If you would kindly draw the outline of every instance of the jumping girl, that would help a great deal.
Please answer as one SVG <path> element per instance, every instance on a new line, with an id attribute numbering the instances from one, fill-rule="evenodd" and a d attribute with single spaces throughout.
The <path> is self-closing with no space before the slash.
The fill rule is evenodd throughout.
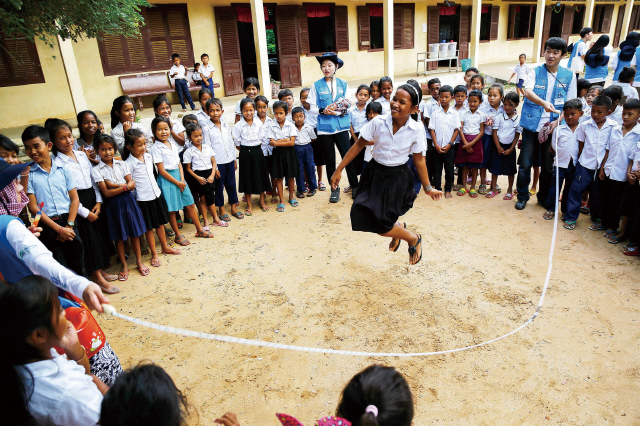
<path id="1" fill-rule="evenodd" d="M 137 111 L 132 99 L 127 94 L 114 99 L 111 111 L 111 125 L 112 129 L 111 136 L 115 141 L 119 153 L 122 154 L 125 142 L 124 136 L 125 132 L 132 128 L 139 129 L 144 133 L 148 149 L 153 142 L 153 138 L 151 134 L 141 123 L 135 122 Z"/>
<path id="2" fill-rule="evenodd" d="M 366 145 L 373 144 L 372 159 L 362 174 L 361 185 L 351 209 L 352 230 L 377 233 L 382 236 L 391 238 L 389 251 L 397 252 L 402 239 L 409 244 L 410 265 L 418 263 L 422 258 L 421 235 L 408 231 L 405 223 L 398 222 L 398 218 L 410 210 L 416 197 L 413 186 L 413 174 L 406 164 L 408 156 L 412 155 L 426 194 L 436 201 L 441 198 L 442 192 L 435 190 L 430 184 L 426 166 L 422 152 L 426 150 L 426 141 L 417 119 L 418 108 L 422 94 L 418 84 L 406 84 L 399 87 L 391 103 L 391 114 L 378 116 L 362 129 L 358 142 L 349 151 L 332 176 L 331 181 L 332 188 L 337 188 L 344 169 Z M 416 119 L 411 119 L 414 113 Z"/>
<path id="3" fill-rule="evenodd" d="M 88 157 L 92 165 L 97 165 L 100 160 L 93 147 L 93 143 L 94 139 L 99 139 L 101 133 L 98 126 L 99 121 L 96 114 L 88 109 L 77 114 L 78 129 L 80 136 L 74 143 L 73 149 L 77 151 L 83 151 Z"/>

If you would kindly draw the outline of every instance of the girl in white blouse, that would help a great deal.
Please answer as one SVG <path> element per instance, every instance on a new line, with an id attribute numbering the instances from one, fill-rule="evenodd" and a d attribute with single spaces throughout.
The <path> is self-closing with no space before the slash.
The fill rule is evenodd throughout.
<path id="1" fill-rule="evenodd" d="M 391 238 L 389 249 L 394 252 L 398 250 L 401 240 L 406 241 L 409 245 L 410 264 L 417 264 L 422 258 L 421 235 L 408 231 L 405 223 L 398 222 L 399 216 L 404 215 L 413 205 L 416 196 L 413 186 L 413 174 L 406 164 L 409 156 L 413 156 L 414 163 L 424 187 L 424 191 L 435 200 L 441 199 L 442 192 L 435 190 L 430 184 L 424 158 L 422 152 L 426 150 L 426 137 L 418 122 L 411 118 L 412 114 L 417 114 L 422 94 L 417 83 L 409 83 L 399 87 L 391 103 L 391 115 L 379 115 L 362 128 L 358 141 L 348 152 L 331 178 L 332 189 L 338 187 L 342 171 L 366 145 L 373 145 L 372 159 L 362 174 L 357 194 L 351 209 L 352 230 L 356 231 L 371 232 Z"/>
<path id="2" fill-rule="evenodd" d="M 111 128 L 112 126 L 111 136 L 116 142 L 119 154 L 120 152 L 121 155 L 124 147 L 124 136 L 125 132 L 132 128 L 141 130 L 145 135 L 148 148 L 153 141 L 152 135 L 149 132 L 141 123 L 135 122 L 136 116 L 136 109 L 132 99 L 127 94 L 114 99 L 110 114 L 111 116 Z"/>
<path id="3" fill-rule="evenodd" d="M 113 248 L 107 237 L 106 222 L 99 217 L 102 207 L 102 198 L 98 188 L 91 178 L 92 165 L 85 151 L 73 151 L 74 139 L 70 125 L 63 120 L 55 119 L 49 119 L 45 124 L 50 135 L 53 146 L 52 150 L 56 164 L 68 171 L 73 175 L 80 203 L 76 219 L 78 232 L 83 244 L 85 271 L 92 276 L 92 280 L 107 294 L 117 294 L 120 290 L 109 282 L 117 280 L 116 275 L 110 275 L 105 272 L 109 265 Z"/>

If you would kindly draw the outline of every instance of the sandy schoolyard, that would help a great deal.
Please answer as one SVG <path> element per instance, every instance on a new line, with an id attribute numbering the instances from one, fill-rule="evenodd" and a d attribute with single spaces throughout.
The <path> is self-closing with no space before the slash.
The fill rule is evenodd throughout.
<path id="1" fill-rule="evenodd" d="M 349 218 L 350 196 L 333 205 L 328 203 L 328 191 L 300 201 L 298 209 L 287 206 L 285 213 L 261 212 L 254 201 L 254 216 L 232 221 L 228 229 L 214 228 L 215 239 L 193 239 L 194 227 L 185 224 L 186 234 L 193 243 L 179 256 L 162 256 L 163 265 L 141 278 L 130 258 L 131 278 L 118 286 L 124 291 L 110 298 L 119 312 L 158 323 L 199 331 L 306 346 L 376 352 L 420 352 L 452 349 L 486 341 L 511 331 L 533 316 L 546 275 L 553 222 L 542 220 L 543 208 L 531 201 L 524 211 L 516 211 L 512 200 L 461 197 L 435 202 L 422 193 L 404 220 L 423 236 L 423 260 L 416 266 L 408 266 L 407 245 L 403 242 L 397 254 L 388 252 L 388 240 L 373 235 L 352 232 Z M 294 352 L 230 344 L 166 334 L 104 315 L 97 318 L 125 368 L 147 359 L 164 367 L 187 396 L 195 414 L 189 424 L 211 425 L 216 417 L 230 410 L 237 413 L 242 425 L 279 425 L 275 412 L 289 413 L 308 425 L 335 411 L 342 387 L 354 374 L 373 362 L 396 366 L 408 379 L 415 399 L 415 425 L 442 424 L 451 425 L 640 424 L 640 406 L 637 395 L 640 388 L 640 259 L 625 256 L 597 233 L 588 230 L 589 220 L 582 214 L 575 231 L 559 230 L 550 288 L 541 314 L 533 323 L 515 335 L 481 348 L 448 355 L 410 358 L 368 358 Z M 499 183 L 506 190 L 506 179 Z"/>

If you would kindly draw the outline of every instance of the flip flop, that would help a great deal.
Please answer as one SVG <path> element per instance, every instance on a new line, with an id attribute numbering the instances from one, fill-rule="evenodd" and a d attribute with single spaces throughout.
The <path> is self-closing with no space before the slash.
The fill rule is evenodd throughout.
<path id="1" fill-rule="evenodd" d="M 148 255 L 150 254 L 150 250 L 148 247 L 144 249 L 141 249 L 141 255 Z"/>
<path id="2" fill-rule="evenodd" d="M 279 212 L 284 212 L 285 210 L 285 205 L 281 203 L 282 204 L 278 204 L 276 209 L 278 213 Z"/>
<path id="3" fill-rule="evenodd" d="M 243 219 L 244 217 L 244 215 L 240 212 L 235 212 L 237 213 L 232 213 L 233 216 L 237 219 Z"/>
<path id="4" fill-rule="evenodd" d="M 168 255 L 177 255 L 181 254 L 181 251 L 177 249 L 172 248 L 173 252 L 168 252 L 163 250 L 162 253 Z"/>
<path id="5" fill-rule="evenodd" d="M 116 286 L 114 286 L 110 289 L 107 288 L 99 284 L 98 285 L 103 293 L 113 295 L 111 294 L 116 294 L 120 293 L 121 290 Z"/>
<path id="6" fill-rule="evenodd" d="M 128 279 L 129 275 L 129 271 L 125 272 L 122 272 L 118 273 L 118 280 L 121 281 L 126 281 Z"/>
<path id="7" fill-rule="evenodd" d="M 345 193 L 349 193 L 351 191 L 351 187 L 349 186 L 348 186 L 344 188 L 343 192 Z"/>
<path id="8" fill-rule="evenodd" d="M 150 269 L 149 268 L 145 266 L 143 270 L 143 268 L 137 268 L 140 273 L 142 276 L 146 276 L 149 275 L 150 271 Z"/>
<path id="9" fill-rule="evenodd" d="M 306 197 L 311 197 L 315 195 L 316 194 L 316 190 L 314 189 L 315 190 L 311 190 L 307 193 Z"/>
<path id="10" fill-rule="evenodd" d="M 293 199 L 289 201 L 290 205 L 293 207 L 298 207 L 299 204 L 297 200 L 295 199 Z"/>
<path id="11" fill-rule="evenodd" d="M 574 230 L 576 227 L 576 221 L 565 221 L 564 228 L 570 230 Z"/>
<path id="12" fill-rule="evenodd" d="M 457 191 L 457 195 L 459 196 L 463 196 L 466 195 L 467 191 L 465 190 L 467 189 L 461 188 Z"/>
<path id="13" fill-rule="evenodd" d="M 183 222 L 182 220 L 178 220 L 177 223 L 178 229 L 183 229 Z"/>
<path id="14" fill-rule="evenodd" d="M 511 193 L 507 193 L 503 198 L 503 200 L 511 200 L 513 199 L 513 195 Z"/>
<path id="15" fill-rule="evenodd" d="M 156 267 L 160 267 L 162 264 L 161 260 L 159 259 L 152 259 L 150 260 L 151 266 Z"/>
<path id="16" fill-rule="evenodd" d="M 279 200 L 278 198 L 274 197 L 272 197 L 271 202 L 271 204 L 277 204 Z"/>
<path id="17" fill-rule="evenodd" d="M 243 195 L 242 198 L 242 202 L 246 202 L 247 200 L 246 199 L 246 195 Z"/>
<path id="18" fill-rule="evenodd" d="M 246 211 L 245 209 L 244 215 L 247 216 L 252 216 L 252 211 L 251 211 L 247 209 Z"/>
<path id="19" fill-rule="evenodd" d="M 165 235 L 171 237 L 175 236 L 175 232 L 171 229 L 166 229 L 165 227 Z"/>
<path id="20" fill-rule="evenodd" d="M 472 198 L 477 198 L 478 196 L 478 194 L 476 190 L 475 189 L 471 189 L 469 192 L 469 196 Z"/>
<path id="21" fill-rule="evenodd" d="M 223 215 L 219 218 L 225 222 L 230 222 L 231 220 L 230 216 L 227 214 L 225 214 Z"/>
<path id="22" fill-rule="evenodd" d="M 262 206 L 262 204 L 260 207 L 262 211 L 262 212 L 266 212 L 270 210 L 268 206 L 264 205 L 266 206 Z"/>
<path id="23" fill-rule="evenodd" d="M 623 249 L 623 254 L 627 255 L 628 256 L 640 256 L 640 249 L 636 246 L 628 246 L 627 248 Z"/>
<path id="24" fill-rule="evenodd" d="M 488 191 L 490 192 L 486 193 L 485 197 L 488 198 L 493 198 L 499 193 L 496 191 Z"/>
<path id="25" fill-rule="evenodd" d="M 186 238 L 184 235 L 182 235 L 177 239 L 176 238 L 175 243 L 180 245 L 182 246 L 186 246 L 191 244 Z"/>
<path id="26" fill-rule="evenodd" d="M 205 231 L 201 232 L 197 232 L 195 235 L 196 237 L 201 238 L 214 238 L 214 235 L 209 231 Z"/>
<path id="27" fill-rule="evenodd" d="M 422 235 L 418 234 L 418 241 L 414 246 L 410 246 L 408 249 L 408 250 L 410 257 L 410 261 L 411 263 L 411 258 L 417 251 L 417 247 L 420 245 L 421 248 L 421 236 Z M 421 260 L 422 256 L 422 250 L 419 258 L 418 259 L 413 265 L 415 265 Z"/>
<path id="28" fill-rule="evenodd" d="M 555 212 L 547 211 L 543 216 L 544 219 L 547 220 L 553 220 L 554 216 L 555 216 Z"/>
<path id="29" fill-rule="evenodd" d="M 227 227 L 230 225 L 226 222 L 221 220 L 222 221 L 217 222 L 213 222 L 213 226 L 223 227 Z"/>
<path id="30" fill-rule="evenodd" d="M 205 231 L 209 231 L 210 230 L 209 226 L 204 226 L 203 229 Z"/>
<path id="31" fill-rule="evenodd" d="M 596 222 L 589 227 L 589 230 L 594 231 L 599 231 L 607 229 L 601 224 L 602 223 Z"/>
<path id="32" fill-rule="evenodd" d="M 396 247 L 391 251 L 396 253 L 399 248 L 401 244 L 402 239 L 398 239 L 398 243 Z M 406 221 L 405 223 L 404 221 L 403 226 L 406 230 L 407 226 Z"/>
<path id="33" fill-rule="evenodd" d="M 117 275 L 109 274 L 108 274 L 105 276 L 102 277 L 106 280 L 104 281 L 110 282 L 117 281 L 118 279 Z"/>
<path id="34" fill-rule="evenodd" d="M 303 192 L 299 192 L 299 190 L 296 194 L 297 197 L 300 198 L 305 198 L 305 193 Z"/>

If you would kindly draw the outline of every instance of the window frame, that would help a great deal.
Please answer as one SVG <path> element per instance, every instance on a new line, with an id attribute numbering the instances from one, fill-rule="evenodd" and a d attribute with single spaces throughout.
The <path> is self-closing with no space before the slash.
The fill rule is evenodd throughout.
<path id="1" fill-rule="evenodd" d="M 613 18 L 614 4 L 608 3 L 602 3 L 600 4 L 595 4 L 592 18 L 591 27 L 593 30 L 594 35 L 597 34 L 609 34 L 611 30 L 611 26 Z M 607 31 L 604 31 L 602 27 L 597 29 L 596 25 L 596 18 L 598 18 L 598 22 L 602 17 L 602 26 L 604 27 L 608 18 L 608 25 L 609 27 Z M 609 16 L 607 18 L 607 12 L 610 12 Z M 597 23 L 600 24 L 600 22 Z"/>
<path id="2" fill-rule="evenodd" d="M 572 6 L 574 9 L 574 19 L 573 19 L 575 22 L 575 15 L 576 13 L 575 8 L 578 6 L 582 6 L 582 9 L 580 13 L 582 14 L 582 23 L 580 26 L 580 30 L 576 33 L 571 32 L 571 36 L 574 36 L 579 35 L 579 31 L 583 28 L 584 28 L 584 23 L 586 12 L 586 4 L 575 4 Z"/>
<path id="3" fill-rule="evenodd" d="M 532 26 L 533 26 L 534 35 L 535 34 L 536 4 L 509 4 L 509 20 L 507 24 L 507 41 L 525 40 L 529 40 L 534 39 L 534 36 L 523 37 L 521 38 L 515 37 L 515 28 L 511 28 L 511 11 L 517 7 L 529 7 L 529 25 L 528 29 L 527 34 L 531 34 Z M 510 34 L 512 34 L 512 29 L 514 37 L 510 37 Z M 515 20 L 513 25 L 516 26 Z M 518 13 L 517 11 L 513 14 Z"/>
<path id="4" fill-rule="evenodd" d="M 35 41 L 29 40 L 26 36 L 20 35 L 12 35 L 8 41 L 6 36 L 0 34 L 0 56 L 3 62 L 7 64 L 7 73 L 10 76 L 6 79 L 0 79 L 0 87 L 10 87 L 46 83 L 42 69 Z M 33 65 L 32 74 L 22 73 L 14 68 L 14 62 L 17 58 L 9 53 L 8 42 L 25 40 L 27 44 L 27 48 L 26 52 Z"/>
<path id="5" fill-rule="evenodd" d="M 490 5 L 486 5 L 489 8 L 487 13 L 482 13 L 482 10 L 481 13 L 481 19 L 479 31 L 480 31 L 479 40 L 480 43 L 489 43 L 491 40 L 491 29 L 492 9 L 493 5 L 489 4 Z M 488 20 L 488 27 L 487 38 L 485 39 L 480 38 L 481 36 L 482 23 L 482 19 L 483 15 L 486 15 Z"/>
<path id="6" fill-rule="evenodd" d="M 335 3 L 302 3 L 302 5 L 305 9 L 305 15 L 307 12 L 307 6 L 328 6 L 330 9 L 330 17 L 332 21 L 333 25 L 333 43 L 337 48 L 337 37 L 335 23 Z M 309 38 L 309 49 L 310 53 L 306 54 L 307 57 L 313 57 L 322 55 L 325 51 L 319 52 L 313 52 L 311 48 L 311 42 Z M 307 30 L 309 27 L 308 20 L 309 18 L 307 15 Z M 309 34 L 312 31 L 308 31 Z"/>

